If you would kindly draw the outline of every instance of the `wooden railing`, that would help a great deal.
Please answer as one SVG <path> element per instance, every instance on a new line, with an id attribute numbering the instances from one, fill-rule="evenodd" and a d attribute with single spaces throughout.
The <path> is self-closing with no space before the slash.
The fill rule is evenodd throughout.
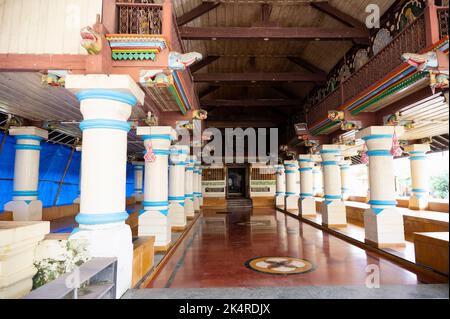
<path id="1" fill-rule="evenodd" d="M 118 2 L 116 4 L 118 11 L 118 34 L 155 34 L 159 35 L 163 32 L 162 28 L 163 12 L 163 5 L 148 3 L 128 3 Z"/>
<path id="2" fill-rule="evenodd" d="M 427 44 L 426 39 L 426 25 L 423 13 L 414 21 L 394 38 L 387 46 L 376 55 L 369 60 L 366 64 L 344 81 L 332 92 L 316 105 L 311 107 L 308 113 L 308 122 L 310 126 L 315 123 L 327 117 L 328 110 L 335 110 L 377 82 L 381 80 L 390 72 L 402 64 L 401 57 L 403 53 L 410 52 L 419 52 L 426 48 Z"/>

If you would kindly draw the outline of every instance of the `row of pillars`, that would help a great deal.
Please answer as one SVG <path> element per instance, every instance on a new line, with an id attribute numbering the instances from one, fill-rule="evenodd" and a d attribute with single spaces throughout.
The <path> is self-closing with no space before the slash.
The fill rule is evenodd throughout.
<path id="1" fill-rule="evenodd" d="M 277 182 L 276 205 L 292 212 L 297 212 L 303 216 L 314 216 L 316 212 L 316 205 L 314 197 L 323 197 L 323 201 L 320 209 L 324 226 L 338 228 L 347 226 L 346 208 L 344 201 L 348 199 L 351 180 L 349 161 L 342 160 L 342 148 L 338 145 L 322 145 L 320 149 L 320 155 L 300 155 L 297 161 L 285 161 L 283 165 L 276 166 Z M 393 156 L 391 152 L 392 143 L 395 127 L 389 126 L 367 128 L 357 133 L 357 138 L 364 140 L 368 149 L 367 154 L 369 158 L 369 201 L 370 209 L 366 210 L 364 214 L 365 236 L 366 242 L 381 247 L 404 245 L 404 233 L 403 218 L 397 207 L 395 185 Z M 410 156 L 411 165 L 412 193 L 410 200 L 410 209 L 426 209 L 428 205 L 428 187 L 426 161 L 426 154 L 430 149 L 428 145 L 416 145 L 405 146 L 405 150 Z"/>
<path id="2" fill-rule="evenodd" d="M 145 94 L 128 75 L 67 75 L 65 87 L 73 92 L 79 100 L 83 120 L 80 124 L 83 141 L 80 174 L 80 211 L 76 218 L 79 227 L 72 232 L 70 238 L 86 241 L 90 256 L 95 257 L 118 257 L 118 271 L 116 296 L 120 297 L 131 285 L 133 247 L 130 227 L 125 222 L 129 216 L 126 210 L 127 137 L 131 127 L 128 121 L 134 106 L 139 102 L 143 105 Z M 155 235 L 155 246 L 163 249 L 170 244 L 172 226 L 181 228 L 186 226 L 186 219 L 193 216 L 202 203 L 201 190 L 201 171 L 200 164 L 194 156 L 189 156 L 189 146 L 170 146 L 177 136 L 172 127 L 165 127 L 137 127 L 137 135 L 142 136 L 146 150 L 151 145 L 155 159 L 135 166 L 136 183 L 135 188 L 136 195 L 141 194 L 144 207 L 139 216 L 139 236 Z M 10 134 L 16 137 L 16 150 L 14 174 L 14 189 L 12 201 L 5 205 L 5 210 L 12 211 L 15 220 L 42 220 L 42 203 L 37 199 L 38 193 L 40 142 L 48 137 L 48 133 L 44 130 L 34 127 L 19 127 L 10 129 Z"/>
<path id="3" fill-rule="evenodd" d="M 195 156 L 189 154 L 190 146 L 180 145 L 170 145 L 176 138 L 176 132 L 170 127 L 137 127 L 137 135 L 142 136 L 146 150 L 151 147 L 155 156 L 154 161 L 134 162 L 135 185 L 134 194 L 137 202 L 142 202 L 144 208 L 140 213 L 138 231 L 139 236 L 155 236 L 155 251 L 166 251 L 171 242 L 171 231 L 183 231 L 187 224 L 187 219 L 194 218 L 195 212 L 199 211 L 202 204 L 201 181 L 202 170 Z"/>

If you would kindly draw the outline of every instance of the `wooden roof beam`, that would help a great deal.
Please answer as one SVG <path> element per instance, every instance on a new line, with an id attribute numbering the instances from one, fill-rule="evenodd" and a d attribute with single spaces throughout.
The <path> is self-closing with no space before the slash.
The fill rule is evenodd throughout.
<path id="1" fill-rule="evenodd" d="M 201 99 L 206 96 L 216 91 L 221 87 L 218 86 L 210 86 L 200 92 L 199 92 L 198 96 L 200 100 Z"/>
<path id="2" fill-rule="evenodd" d="M 346 27 L 341 28 L 287 27 L 180 27 L 180 35 L 182 39 L 189 40 L 214 40 L 252 39 L 273 40 L 277 39 L 304 40 L 358 40 L 367 41 L 369 36 L 369 32 L 363 29 Z"/>
<path id="3" fill-rule="evenodd" d="M 363 23 L 349 15 L 341 11 L 330 5 L 328 1 L 322 1 L 318 2 L 311 2 L 310 5 L 315 8 L 321 11 L 350 27 L 354 28 L 358 28 L 363 30 L 367 29 L 365 25 Z"/>
<path id="4" fill-rule="evenodd" d="M 215 100 L 201 100 L 200 103 L 202 107 L 211 107 L 215 106 L 228 107 L 270 107 L 275 106 L 273 107 L 288 106 L 300 106 L 303 100 L 297 99 L 239 99 L 231 100 L 217 99 Z"/>
<path id="5" fill-rule="evenodd" d="M 313 73 L 317 74 L 321 74 L 326 76 L 326 72 L 315 66 L 311 64 L 305 60 L 299 57 L 288 56 L 288 60 Z"/>
<path id="6" fill-rule="evenodd" d="M 207 56 L 207 57 L 195 63 L 189 67 L 191 73 L 197 72 L 199 70 L 215 61 L 221 57 L 219 56 Z"/>
<path id="7" fill-rule="evenodd" d="M 238 81 L 243 82 L 281 82 L 322 82 L 326 81 L 326 76 L 321 74 L 303 73 L 293 72 L 279 73 L 275 73 L 258 72 L 254 73 L 209 73 L 193 74 L 194 82 L 234 82 Z"/>
<path id="8" fill-rule="evenodd" d="M 203 1 L 202 3 L 190 11 L 185 13 L 181 17 L 177 18 L 177 25 L 180 27 L 192 21 L 206 13 L 214 9 L 220 5 L 220 1 L 209 2 Z"/>

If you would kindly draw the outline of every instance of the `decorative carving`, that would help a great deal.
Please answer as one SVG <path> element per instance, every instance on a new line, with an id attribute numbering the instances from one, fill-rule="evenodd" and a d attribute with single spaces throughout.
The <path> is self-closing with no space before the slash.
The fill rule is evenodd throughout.
<path id="1" fill-rule="evenodd" d="M 366 49 L 360 49 L 360 51 L 359 49 L 355 55 L 354 66 L 355 73 L 357 71 L 369 61 L 369 58 L 368 53 Z"/>
<path id="2" fill-rule="evenodd" d="M 330 111 L 328 111 L 328 119 L 333 122 L 339 121 L 343 121 L 345 117 L 344 112 L 340 111 L 332 110 Z"/>
<path id="3" fill-rule="evenodd" d="M 404 29 L 409 23 L 413 22 L 416 18 L 423 10 L 423 6 L 420 0 L 410 0 L 403 6 L 398 16 L 398 19 L 396 24 L 397 30 L 398 31 L 400 31 Z"/>
<path id="4" fill-rule="evenodd" d="M 202 54 L 195 52 L 191 52 L 184 54 L 179 53 L 174 51 L 169 53 L 168 62 L 169 69 L 174 70 L 184 70 L 191 65 L 197 61 L 200 61 L 202 58 Z"/>
<path id="5" fill-rule="evenodd" d="M 198 110 L 194 110 L 193 113 L 193 119 L 200 120 L 206 120 L 207 118 L 207 111 L 202 109 Z"/>
<path id="6" fill-rule="evenodd" d="M 391 32 L 384 28 L 379 30 L 375 37 L 374 42 L 372 48 L 373 54 L 376 55 L 389 44 L 392 40 Z"/>
<path id="7" fill-rule="evenodd" d="M 82 40 L 81 41 L 81 46 L 86 49 L 87 53 L 90 55 L 96 55 L 100 53 L 102 49 L 102 36 L 96 32 L 89 26 L 88 26 L 81 29 L 80 34 Z"/>
<path id="8" fill-rule="evenodd" d="M 165 49 L 167 46 L 165 39 L 161 37 L 145 35 L 124 35 L 110 34 L 105 36 L 109 42 L 111 48 L 113 60 L 155 60 L 158 53 Z"/>
<path id="9" fill-rule="evenodd" d="M 448 58 L 445 54 L 440 51 L 431 51 L 423 54 L 406 53 L 402 55 L 402 60 L 414 67 L 419 71 L 424 72 L 428 72 L 430 76 L 430 86 L 434 94 L 436 89 L 444 89 L 449 87 L 449 75 Z"/>

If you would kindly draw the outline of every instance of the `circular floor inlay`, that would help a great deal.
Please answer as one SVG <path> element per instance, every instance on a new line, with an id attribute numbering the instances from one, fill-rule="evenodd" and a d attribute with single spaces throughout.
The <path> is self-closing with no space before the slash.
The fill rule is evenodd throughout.
<path id="1" fill-rule="evenodd" d="M 313 265 L 306 260 L 292 257 L 259 257 L 248 260 L 245 264 L 247 268 L 252 269 L 252 270 L 268 274 L 283 275 L 300 274 L 308 272 L 313 270 Z"/>

